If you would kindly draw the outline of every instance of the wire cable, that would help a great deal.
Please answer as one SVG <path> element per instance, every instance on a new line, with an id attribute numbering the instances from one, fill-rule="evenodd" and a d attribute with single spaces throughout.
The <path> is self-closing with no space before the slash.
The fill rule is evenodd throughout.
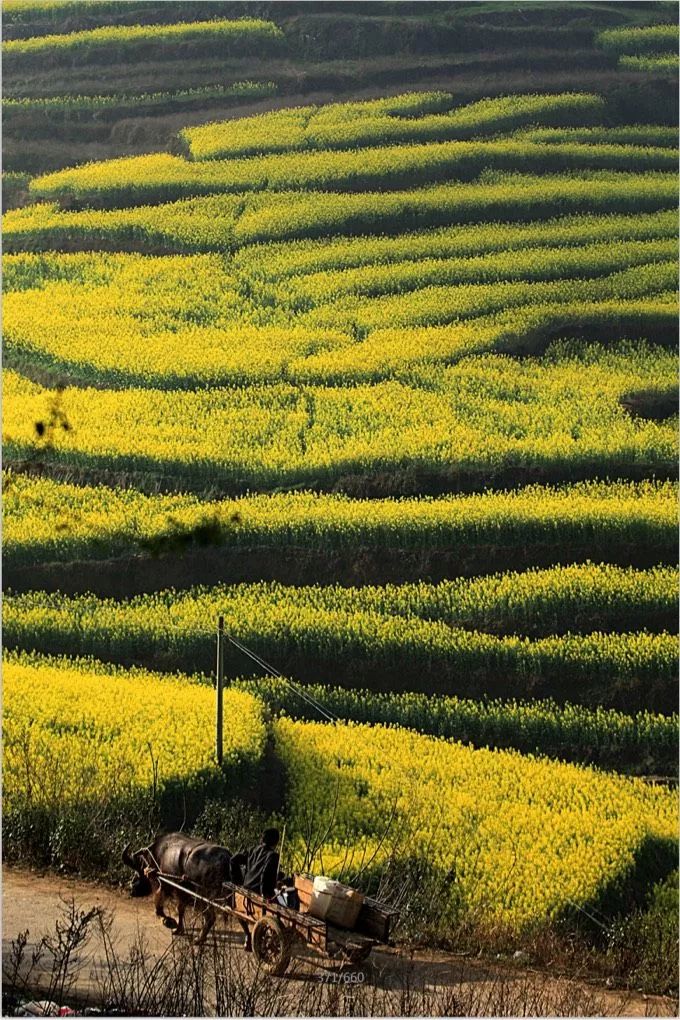
<path id="1" fill-rule="evenodd" d="M 329 722 L 337 722 L 338 718 L 333 712 L 281 673 L 265 660 L 231 635 L 225 632 L 224 636 L 230 643 L 272 676 L 286 684 L 297 696 Z"/>

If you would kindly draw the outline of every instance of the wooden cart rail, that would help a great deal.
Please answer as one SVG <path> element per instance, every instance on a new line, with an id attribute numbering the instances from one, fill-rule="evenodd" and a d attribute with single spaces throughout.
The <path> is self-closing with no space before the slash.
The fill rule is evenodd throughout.
<path id="1" fill-rule="evenodd" d="M 300 941 L 324 959 L 337 959 L 354 964 L 364 961 L 376 945 L 386 942 L 390 918 L 396 913 L 373 901 L 368 901 L 377 907 L 379 917 L 387 918 L 384 938 L 338 928 L 303 912 L 266 899 L 258 894 L 230 882 L 222 883 L 223 895 L 215 898 L 204 897 L 189 883 L 178 882 L 176 878 L 156 870 L 155 876 L 162 885 L 168 886 L 201 903 L 227 916 L 234 917 L 250 935 L 254 956 L 266 971 L 276 976 L 284 974 L 290 962 L 293 944 Z M 383 931 L 380 921 L 377 928 Z"/>

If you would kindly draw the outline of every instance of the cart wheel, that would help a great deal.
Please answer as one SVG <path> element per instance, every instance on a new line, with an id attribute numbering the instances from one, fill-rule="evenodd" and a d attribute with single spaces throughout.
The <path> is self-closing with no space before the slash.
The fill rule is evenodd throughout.
<path id="1" fill-rule="evenodd" d="M 276 919 L 267 915 L 259 919 L 253 928 L 252 937 L 253 952 L 256 959 L 266 972 L 274 976 L 283 976 L 289 964 L 291 956 L 292 941 L 290 932 L 286 931 Z"/>

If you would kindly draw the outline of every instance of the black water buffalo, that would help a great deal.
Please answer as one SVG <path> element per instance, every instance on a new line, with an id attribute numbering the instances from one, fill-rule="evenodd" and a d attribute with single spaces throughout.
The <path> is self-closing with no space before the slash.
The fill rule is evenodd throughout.
<path id="1" fill-rule="evenodd" d="M 131 896 L 146 896 L 153 893 L 156 913 L 167 927 L 172 928 L 175 935 L 184 934 L 184 915 L 186 908 L 192 901 L 192 897 L 170 887 L 162 885 L 156 876 L 160 872 L 180 882 L 202 896 L 212 899 L 222 896 L 222 884 L 230 879 L 231 854 L 225 847 L 177 832 L 157 837 L 150 845 L 131 854 L 129 844 L 123 852 L 123 862 L 137 872 L 131 883 Z M 203 943 L 215 920 L 215 910 L 200 901 L 196 901 L 203 915 L 203 926 L 198 939 L 198 943 Z M 168 896 L 176 899 L 178 904 L 178 922 L 164 912 L 165 900 Z"/>

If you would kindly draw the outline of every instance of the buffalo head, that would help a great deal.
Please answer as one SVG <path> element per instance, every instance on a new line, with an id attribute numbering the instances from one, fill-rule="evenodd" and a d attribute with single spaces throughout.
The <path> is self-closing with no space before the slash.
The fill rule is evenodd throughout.
<path id="1" fill-rule="evenodd" d="M 132 879 L 130 889 L 130 895 L 133 897 L 142 897 L 150 895 L 152 891 L 151 883 L 145 871 L 145 863 L 139 852 L 134 854 L 130 854 L 130 843 L 125 848 L 122 855 L 123 863 L 137 872 L 137 875 Z"/>

